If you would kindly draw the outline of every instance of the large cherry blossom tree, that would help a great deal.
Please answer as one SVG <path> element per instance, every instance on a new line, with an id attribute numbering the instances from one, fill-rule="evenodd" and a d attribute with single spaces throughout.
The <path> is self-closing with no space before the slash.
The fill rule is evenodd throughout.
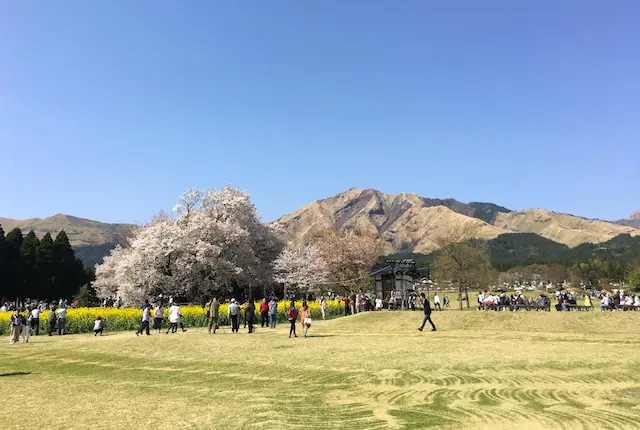
<path id="1" fill-rule="evenodd" d="M 198 189 L 188 190 L 179 198 L 179 203 L 174 209 L 176 217 L 160 214 L 147 224 L 137 229 L 128 240 L 129 246 L 115 248 L 96 269 L 96 279 L 94 286 L 99 296 L 104 297 L 119 295 L 126 304 L 136 304 L 142 299 L 162 293 L 196 298 L 230 290 L 234 286 L 245 287 L 250 294 L 253 288 L 273 281 L 273 263 L 284 247 L 282 237 L 277 228 L 260 222 L 260 217 L 248 194 L 230 185 L 220 190 L 214 189 L 207 192 Z"/>

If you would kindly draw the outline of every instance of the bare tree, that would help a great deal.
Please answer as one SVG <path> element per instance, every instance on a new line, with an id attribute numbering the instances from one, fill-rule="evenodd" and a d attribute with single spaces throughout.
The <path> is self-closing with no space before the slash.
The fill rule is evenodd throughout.
<path id="1" fill-rule="evenodd" d="M 482 288 L 492 283 L 496 278 L 496 272 L 491 264 L 489 252 L 485 243 L 473 243 L 472 241 L 477 235 L 480 225 L 466 224 L 451 229 L 447 234 L 434 239 L 439 248 L 438 255 L 433 265 L 433 270 L 435 277 L 442 281 L 449 281 L 458 285 L 460 310 L 462 307 L 462 293 L 466 294 L 467 307 L 469 307 L 468 288 Z"/>

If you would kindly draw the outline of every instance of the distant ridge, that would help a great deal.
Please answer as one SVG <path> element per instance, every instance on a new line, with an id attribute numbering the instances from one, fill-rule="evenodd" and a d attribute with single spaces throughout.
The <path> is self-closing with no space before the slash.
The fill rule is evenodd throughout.
<path id="1" fill-rule="evenodd" d="M 549 243 L 514 233 L 533 233 L 548 240 L 573 248 L 589 243 L 604 243 L 619 235 L 640 236 L 640 210 L 626 219 L 614 223 L 553 212 L 546 209 L 533 209 L 517 211 L 489 202 L 474 202 L 466 203 L 453 199 L 426 198 L 413 193 L 387 194 L 377 190 L 353 188 L 328 198 L 313 202 L 275 221 L 282 226 L 291 242 L 300 243 L 310 234 L 328 228 L 356 231 L 383 239 L 387 253 L 408 252 L 427 254 L 437 249 L 435 239 L 461 225 L 472 225 L 478 228 L 477 239 L 490 240 L 506 234 L 511 247 L 518 250 L 517 255 L 544 253 L 546 248 L 553 247 Z M 18 226 L 25 234 L 32 229 L 41 237 L 48 232 L 55 236 L 61 229 L 65 230 L 78 256 L 89 266 L 98 263 L 117 243 L 123 243 L 135 225 L 129 224 L 110 224 L 61 214 L 41 219 L 36 218 L 23 220 L 0 218 L 0 223 L 5 233 Z"/>
<path id="2" fill-rule="evenodd" d="M 638 229 L 640 229 L 640 210 L 638 210 L 628 218 L 616 221 L 614 222 L 617 224 L 628 226 Z"/>
<path id="3" fill-rule="evenodd" d="M 478 239 L 489 240 L 506 233 L 533 233 L 558 243 L 573 247 L 586 243 L 600 243 L 605 242 L 621 234 L 640 235 L 640 230 L 628 226 L 553 212 L 545 209 L 533 209 L 521 211 L 513 211 L 497 204 L 477 202 L 465 203 L 452 199 L 436 199 L 422 197 L 412 193 L 386 194 L 377 190 L 353 188 L 334 196 L 314 202 L 276 221 L 284 228 L 292 242 L 301 242 L 310 234 L 323 229 L 332 228 L 355 231 L 381 238 L 385 241 L 387 252 L 404 252 L 429 253 L 436 249 L 435 239 L 461 224 L 478 226 Z"/>
<path id="4" fill-rule="evenodd" d="M 23 220 L 18 220 L 0 217 L 0 223 L 5 233 L 17 227 L 21 229 L 26 235 L 32 229 L 40 239 L 48 232 L 54 236 L 64 229 L 68 236 L 71 244 L 74 247 L 101 245 L 108 243 L 114 244 L 123 241 L 134 226 L 130 224 L 109 224 L 62 214 L 58 214 L 53 216 L 42 219 L 35 218 Z"/>

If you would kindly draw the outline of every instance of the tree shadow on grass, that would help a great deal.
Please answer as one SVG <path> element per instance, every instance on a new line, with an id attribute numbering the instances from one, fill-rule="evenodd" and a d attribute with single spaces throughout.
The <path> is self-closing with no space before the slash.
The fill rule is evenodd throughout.
<path id="1" fill-rule="evenodd" d="M 0 373 L 0 377 L 18 376 L 29 375 L 33 372 L 26 372 L 18 371 L 16 372 L 12 372 Z"/>
<path id="2" fill-rule="evenodd" d="M 330 337 L 334 337 L 337 335 L 329 334 L 314 334 L 312 335 L 308 335 L 308 337 L 313 338 L 319 338 Z"/>

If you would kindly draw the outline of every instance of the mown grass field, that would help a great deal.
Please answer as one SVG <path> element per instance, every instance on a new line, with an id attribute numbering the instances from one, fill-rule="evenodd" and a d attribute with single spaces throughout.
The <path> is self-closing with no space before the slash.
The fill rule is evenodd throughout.
<path id="1" fill-rule="evenodd" d="M 549 312 L 437 312 L 432 316 L 440 331 L 418 333 L 422 312 L 384 312 L 363 314 L 324 322 L 315 321 L 308 338 L 288 339 L 285 323 L 274 331 L 259 328 L 255 335 L 220 333 L 213 336 L 198 328 L 174 335 L 136 337 L 133 332 L 110 333 L 98 339 L 87 333 L 62 337 L 37 337 L 28 345 L 9 345 L 7 335 L 0 345 L 0 427 L 4 429 L 40 428 L 107 429 L 151 428 L 156 429 L 267 428 L 279 429 L 474 428 L 520 429 L 525 428 L 638 428 L 640 424 L 640 313 L 632 312 Z"/>

